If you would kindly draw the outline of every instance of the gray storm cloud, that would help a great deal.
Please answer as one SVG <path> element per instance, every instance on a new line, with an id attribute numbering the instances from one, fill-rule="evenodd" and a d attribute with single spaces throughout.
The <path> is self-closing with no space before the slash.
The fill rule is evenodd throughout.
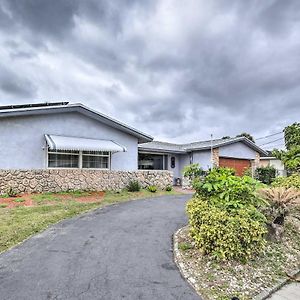
<path id="1" fill-rule="evenodd" d="M 299 119 L 300 103 L 299 99 L 300 91 L 300 2 L 296 0 L 279 1 L 188 1 L 165 0 L 157 1 L 84 1 L 0 0 L 0 104 L 35 102 L 49 100 L 66 100 L 80 102 L 106 113 L 161 139 L 180 142 L 209 138 L 212 132 L 216 138 L 246 131 L 257 137 L 280 131 L 285 126 Z"/>

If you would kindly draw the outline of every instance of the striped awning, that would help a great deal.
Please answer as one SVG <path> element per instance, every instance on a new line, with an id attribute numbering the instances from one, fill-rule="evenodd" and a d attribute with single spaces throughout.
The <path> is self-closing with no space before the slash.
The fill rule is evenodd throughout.
<path id="1" fill-rule="evenodd" d="M 114 153 L 115 152 L 126 152 L 127 148 L 111 140 L 107 140 L 93 139 L 77 137 L 62 136 L 45 134 L 46 141 L 50 150 L 61 150 L 84 151 L 105 151 Z"/>

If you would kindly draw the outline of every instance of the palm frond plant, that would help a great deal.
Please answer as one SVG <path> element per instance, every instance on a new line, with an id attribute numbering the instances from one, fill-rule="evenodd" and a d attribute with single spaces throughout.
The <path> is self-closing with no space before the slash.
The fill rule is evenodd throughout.
<path id="1" fill-rule="evenodd" d="M 286 218 L 289 214 L 292 207 L 300 204 L 300 190 L 295 188 L 275 187 L 276 188 L 261 189 L 260 192 L 261 197 L 268 201 L 269 205 L 263 211 L 266 216 L 268 220 L 269 230 L 269 236 L 273 237 L 277 240 L 281 239 L 282 235 L 284 231 L 284 223 Z"/>

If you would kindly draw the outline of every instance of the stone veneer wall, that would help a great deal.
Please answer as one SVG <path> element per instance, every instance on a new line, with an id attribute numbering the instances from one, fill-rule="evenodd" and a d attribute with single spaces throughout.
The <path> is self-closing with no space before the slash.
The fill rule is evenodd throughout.
<path id="1" fill-rule="evenodd" d="M 212 154 L 213 166 L 215 167 L 219 167 L 219 148 L 215 148 L 212 150 Z"/>
<path id="2" fill-rule="evenodd" d="M 0 194 L 6 193 L 11 187 L 16 193 L 29 192 L 56 192 L 72 190 L 95 190 L 99 191 L 108 190 L 120 190 L 126 187 L 130 180 L 138 180 L 143 187 L 154 185 L 163 190 L 168 185 L 172 185 L 173 181 L 173 176 L 172 172 L 168 171 L 153 170 L 147 171 L 120 171 L 98 170 L 67 170 L 63 169 L 57 170 L 51 170 L 0 170 Z"/>

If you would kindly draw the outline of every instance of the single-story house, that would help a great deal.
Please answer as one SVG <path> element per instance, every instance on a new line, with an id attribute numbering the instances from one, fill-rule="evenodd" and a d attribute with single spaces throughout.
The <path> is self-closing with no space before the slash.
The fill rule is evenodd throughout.
<path id="1" fill-rule="evenodd" d="M 58 102 L 56 103 L 47 103 L 4 106 L 0 107 L 0 169 L 30 169 L 63 168 L 103 169 L 120 170 L 136 170 L 138 166 L 138 144 L 153 141 L 152 137 L 138 130 L 91 109 L 81 104 L 70 104 L 66 102 Z"/>
<path id="2" fill-rule="evenodd" d="M 266 156 L 267 152 L 245 137 L 237 137 L 235 138 L 219 139 L 207 141 L 202 141 L 184 144 L 178 144 L 155 141 L 139 144 L 139 169 L 161 169 L 172 170 L 174 174 L 174 178 L 182 178 L 183 168 L 187 165 L 193 163 L 197 163 L 205 170 L 206 170 L 213 166 L 228 167 L 235 168 L 237 175 L 242 175 L 247 168 L 254 168 L 258 166 L 261 156 Z"/>
<path id="3" fill-rule="evenodd" d="M 174 178 L 182 178 L 183 167 L 192 163 L 199 163 L 203 169 L 207 169 L 213 165 L 235 168 L 240 176 L 246 168 L 259 165 L 260 156 L 268 156 L 265 151 L 244 137 L 221 139 L 210 141 L 204 141 L 185 144 L 178 144 L 153 141 L 152 137 L 138 130 L 78 103 L 72 104 L 68 102 L 57 102 L 4 106 L 0 107 L 0 169 L 40 169 L 55 168 L 104 169 L 126 171 L 141 169 L 169 170 L 173 171 Z"/>

